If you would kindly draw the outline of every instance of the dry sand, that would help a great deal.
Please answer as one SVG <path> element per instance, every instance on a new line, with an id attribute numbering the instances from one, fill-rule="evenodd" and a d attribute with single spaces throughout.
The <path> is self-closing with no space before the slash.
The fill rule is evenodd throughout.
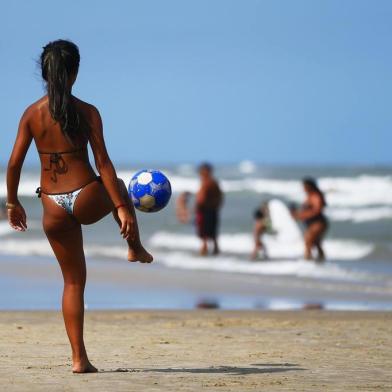
<path id="1" fill-rule="evenodd" d="M 0 389 L 6 391 L 196 391 L 205 390 L 228 391 L 273 391 L 277 390 L 298 391 L 358 391 L 392 390 L 392 313 L 303 311 L 292 312 L 166 311 L 115 311 L 111 312 L 88 312 L 86 316 L 86 342 L 92 362 L 102 371 L 98 374 L 74 375 L 71 372 L 68 346 L 60 312 L 0 312 Z"/>

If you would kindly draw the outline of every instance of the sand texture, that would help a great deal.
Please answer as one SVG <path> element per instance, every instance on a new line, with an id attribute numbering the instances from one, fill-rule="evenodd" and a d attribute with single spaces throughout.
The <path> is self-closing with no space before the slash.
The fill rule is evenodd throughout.
<path id="1" fill-rule="evenodd" d="M 1 391 L 197 391 L 203 390 L 230 391 L 359 391 L 392 390 L 392 313 L 304 311 L 290 312 L 230 311 L 132 311 L 94 312 L 86 313 L 86 342 L 91 360 L 100 370 L 99 374 L 73 375 L 71 371 L 68 342 L 64 330 L 61 314 L 57 312 L 0 312 L 0 379 Z"/>

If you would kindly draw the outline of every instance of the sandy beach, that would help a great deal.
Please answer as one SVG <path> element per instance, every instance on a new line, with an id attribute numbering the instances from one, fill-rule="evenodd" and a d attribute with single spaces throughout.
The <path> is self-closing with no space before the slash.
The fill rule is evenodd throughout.
<path id="1" fill-rule="evenodd" d="M 191 391 L 208 390 L 231 391 L 263 390 L 316 391 L 320 390 L 349 391 L 391 390 L 392 382 L 390 370 L 392 362 L 392 314 L 379 312 L 337 312 L 315 311 L 275 312 L 243 311 L 117 311 L 95 312 L 91 311 L 86 314 L 86 340 L 92 362 L 101 370 L 98 374 L 75 375 L 71 373 L 68 345 L 60 312 L 0 312 L 0 382 L 4 391 L 74 391 L 78 390 L 115 391 Z"/>

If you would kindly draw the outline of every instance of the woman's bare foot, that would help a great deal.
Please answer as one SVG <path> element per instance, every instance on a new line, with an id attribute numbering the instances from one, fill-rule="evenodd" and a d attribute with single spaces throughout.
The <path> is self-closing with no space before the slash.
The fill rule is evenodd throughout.
<path id="1" fill-rule="evenodd" d="M 139 247 L 135 248 L 129 248 L 128 251 L 128 261 L 132 262 L 136 262 L 138 261 L 142 263 L 151 263 L 153 260 L 153 256 L 145 250 L 143 246 L 141 244 Z"/>
<path id="2" fill-rule="evenodd" d="M 96 368 L 87 360 L 87 361 L 74 362 L 73 364 L 72 371 L 74 373 L 80 374 L 85 373 L 93 373 L 98 372 L 98 369 Z"/>

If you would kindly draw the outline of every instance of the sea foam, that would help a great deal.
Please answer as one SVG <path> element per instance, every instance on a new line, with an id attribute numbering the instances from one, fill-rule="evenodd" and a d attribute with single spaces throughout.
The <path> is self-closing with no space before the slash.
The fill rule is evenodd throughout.
<path id="1" fill-rule="evenodd" d="M 373 249 L 372 245 L 364 242 L 349 240 L 339 240 L 331 239 L 325 241 L 325 250 L 328 258 L 339 260 L 353 260 L 363 258 L 370 254 Z M 150 239 L 150 244 L 155 247 L 172 251 L 178 250 L 192 252 L 198 252 L 200 245 L 199 240 L 194 235 L 186 234 L 182 234 L 162 231 L 154 234 Z M 302 257 L 303 253 L 303 243 L 302 239 L 288 241 L 284 241 L 278 236 L 266 236 L 263 240 L 271 258 L 283 260 L 286 259 L 297 259 Z M 248 233 L 237 233 L 235 234 L 222 234 L 220 237 L 220 244 L 222 251 L 229 254 L 243 256 L 249 254 L 254 245 L 252 235 Z"/>

